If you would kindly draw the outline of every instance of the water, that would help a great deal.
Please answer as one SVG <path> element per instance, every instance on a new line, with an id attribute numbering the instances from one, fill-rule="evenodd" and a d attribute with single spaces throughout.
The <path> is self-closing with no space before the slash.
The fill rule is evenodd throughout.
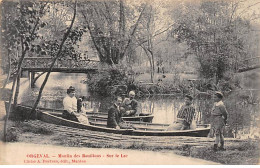
<path id="1" fill-rule="evenodd" d="M 239 137 L 248 136 L 252 137 L 256 136 L 257 123 L 259 122 L 259 101 L 257 92 L 247 91 L 244 90 L 240 92 L 230 93 L 228 97 L 225 98 L 224 102 L 229 113 L 228 125 L 226 132 L 227 136 Z M 73 85 L 76 89 L 76 96 L 90 96 L 88 92 L 88 88 L 84 81 L 87 77 L 87 74 L 65 73 L 52 73 L 45 87 L 39 106 L 47 108 L 53 108 L 62 109 L 62 100 L 66 94 L 66 89 Z M 154 96 L 141 99 L 138 99 L 140 105 L 138 109 L 144 113 L 152 113 L 154 116 L 153 123 L 162 123 L 169 124 L 175 121 L 178 111 L 183 104 L 183 98 L 170 96 Z M 37 80 L 35 88 L 30 88 L 29 79 L 23 77 L 21 84 L 21 92 L 18 102 L 31 106 L 36 99 L 40 86 L 43 81 L 45 76 L 44 75 Z M 213 103 L 212 99 L 209 97 L 205 97 L 200 99 L 196 99 L 193 104 L 196 110 L 196 120 L 200 123 L 210 123 L 210 113 Z M 106 111 L 112 103 L 112 98 L 103 98 L 91 97 L 90 102 L 90 107 L 100 106 L 100 111 Z"/>

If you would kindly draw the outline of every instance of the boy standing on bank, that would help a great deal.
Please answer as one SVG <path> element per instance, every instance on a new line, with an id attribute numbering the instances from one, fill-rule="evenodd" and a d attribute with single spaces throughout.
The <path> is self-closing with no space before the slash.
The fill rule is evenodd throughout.
<path id="1" fill-rule="evenodd" d="M 223 94 L 220 92 L 215 92 L 214 97 L 214 104 L 211 113 L 211 136 L 215 136 L 215 140 L 213 148 L 214 151 L 220 150 L 224 151 L 225 150 L 224 145 L 224 138 L 223 134 L 224 132 L 224 128 L 227 122 L 227 117 L 228 113 L 224 104 L 222 100 L 223 98 Z M 220 147 L 218 147 L 218 146 L 220 142 Z"/>

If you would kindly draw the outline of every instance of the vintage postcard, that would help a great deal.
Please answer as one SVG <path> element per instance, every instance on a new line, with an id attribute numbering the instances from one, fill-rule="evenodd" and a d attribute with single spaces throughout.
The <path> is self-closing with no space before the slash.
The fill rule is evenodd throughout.
<path id="1" fill-rule="evenodd" d="M 144 0 L 18 0 L 1 0 L 1 27 L 0 109 L 0 165 L 222 165 L 259 165 L 259 125 L 260 117 L 259 110 L 260 100 L 259 96 L 260 88 L 260 0 Z"/>

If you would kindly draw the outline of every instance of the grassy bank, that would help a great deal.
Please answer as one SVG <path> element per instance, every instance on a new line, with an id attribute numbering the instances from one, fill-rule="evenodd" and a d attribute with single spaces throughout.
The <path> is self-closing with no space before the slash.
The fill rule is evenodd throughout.
<path id="1" fill-rule="evenodd" d="M 192 137 L 130 137 L 133 139 L 123 135 L 113 135 L 106 133 L 102 133 L 54 125 L 35 120 L 26 122 L 16 121 L 10 121 L 8 128 L 8 141 L 13 141 L 40 144 L 47 144 L 64 146 L 77 147 L 106 148 L 134 149 L 137 150 L 159 151 L 161 152 L 168 151 L 181 155 L 212 161 L 223 164 L 259 164 L 259 144 L 257 140 L 247 139 L 248 140 L 228 139 L 226 141 L 226 147 L 227 151 L 223 151 L 213 152 L 212 148 L 213 139 Z M 4 124 L 2 120 L 0 124 Z M 2 131 L 1 133 L 1 139 L 2 137 Z M 112 141 L 109 137 L 113 139 Z"/>

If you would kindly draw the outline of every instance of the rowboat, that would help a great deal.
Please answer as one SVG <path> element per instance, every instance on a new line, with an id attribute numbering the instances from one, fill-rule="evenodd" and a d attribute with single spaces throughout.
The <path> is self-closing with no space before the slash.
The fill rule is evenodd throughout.
<path id="1" fill-rule="evenodd" d="M 131 133 L 131 135 L 145 136 L 190 136 L 203 137 L 207 137 L 208 134 L 210 130 L 210 125 L 208 124 L 201 124 L 196 126 L 198 127 L 194 130 L 182 130 L 166 131 L 166 130 L 170 125 L 171 124 L 152 123 L 143 122 L 137 121 L 124 121 L 128 124 L 131 124 L 137 130 L 133 130 Z M 97 118 L 89 118 L 89 122 L 90 124 L 95 126 L 106 127 L 107 123 L 107 121 L 108 120 L 99 118 L 95 117 Z"/>
<path id="2" fill-rule="evenodd" d="M 210 130 L 210 125 L 206 124 L 197 125 L 197 128 L 194 130 L 184 130 L 166 131 L 170 124 L 152 123 L 145 122 L 139 121 L 124 121 L 128 124 L 131 124 L 137 130 L 127 130 L 115 131 L 116 129 L 107 128 L 107 118 L 97 115 L 92 116 L 87 113 L 90 125 L 87 126 L 86 129 L 100 131 L 110 132 L 124 134 L 142 136 L 188 136 L 205 137 L 207 136 Z M 59 123 L 63 123 L 66 119 L 62 118 L 62 113 L 57 111 L 44 111 L 41 116 L 42 116 L 41 120 L 48 122 L 54 120 L 50 118 L 60 119 Z M 72 125 L 72 127 L 75 127 L 75 123 L 82 125 L 85 125 L 76 122 L 67 120 L 66 122 L 68 126 Z M 73 122 L 73 125 L 70 123 L 69 122 Z M 82 129 L 82 126 L 78 127 Z M 58 122 L 54 122 L 54 124 L 57 123 Z"/>
<path id="3" fill-rule="evenodd" d="M 104 127 L 97 126 L 93 125 L 89 125 L 83 124 L 78 122 L 65 119 L 61 117 L 61 113 L 45 111 L 37 111 L 38 114 L 37 115 L 38 119 L 45 122 L 54 124 L 59 125 L 61 125 L 75 128 L 84 129 L 94 131 L 112 133 L 117 134 L 130 135 L 133 130 L 131 129 L 116 129 Z"/>
<path id="4" fill-rule="evenodd" d="M 148 115 L 140 116 L 142 115 L 136 116 L 126 117 L 122 117 L 124 121 L 137 121 L 148 122 L 152 122 L 152 121 L 154 117 L 153 115 L 149 114 Z M 108 118 L 108 114 L 104 112 L 96 112 L 92 109 L 88 109 L 90 110 L 86 110 L 85 112 L 89 117 L 90 118 L 98 118 L 102 119 L 102 118 L 104 119 Z M 59 109 L 45 108 L 41 108 L 41 107 L 38 109 L 46 111 L 51 111 L 62 112 L 63 110 L 64 109 Z"/>
<path id="5" fill-rule="evenodd" d="M 166 131 L 170 124 L 152 123 L 145 122 L 139 121 L 124 121 L 127 123 L 133 125 L 135 129 L 121 129 L 107 128 L 106 126 L 107 122 L 105 118 L 91 117 L 89 117 L 89 125 L 84 124 L 82 123 L 69 120 L 62 118 L 62 111 L 60 110 L 53 111 L 49 110 L 37 109 L 37 119 L 49 123 L 71 127 L 95 131 L 111 133 L 128 135 L 145 136 L 186 136 L 205 137 L 207 136 L 210 130 L 210 126 L 209 124 L 205 124 L 197 125 L 197 128 L 193 130 L 184 130 Z M 31 107 L 19 105 L 20 111 L 30 111 Z"/>

